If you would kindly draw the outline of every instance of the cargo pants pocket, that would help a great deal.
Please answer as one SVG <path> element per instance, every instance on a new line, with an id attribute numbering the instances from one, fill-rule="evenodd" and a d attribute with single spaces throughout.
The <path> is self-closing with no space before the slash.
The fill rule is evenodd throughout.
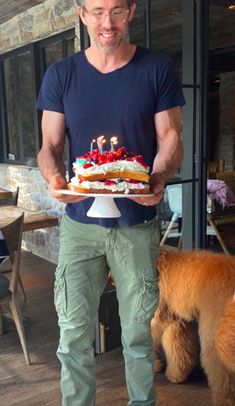
<path id="1" fill-rule="evenodd" d="M 62 264 L 57 267 L 55 274 L 54 295 L 54 302 L 55 306 L 59 319 L 64 319 L 62 318 L 66 317 L 67 303 L 66 284 L 65 277 L 66 265 Z"/>
<path id="2" fill-rule="evenodd" d="M 139 288 L 139 292 L 136 303 L 136 310 L 134 318 L 136 322 L 150 321 L 153 316 L 155 311 L 158 304 L 158 278 L 150 278 L 143 275 L 142 276 L 139 281 L 140 286 Z"/>

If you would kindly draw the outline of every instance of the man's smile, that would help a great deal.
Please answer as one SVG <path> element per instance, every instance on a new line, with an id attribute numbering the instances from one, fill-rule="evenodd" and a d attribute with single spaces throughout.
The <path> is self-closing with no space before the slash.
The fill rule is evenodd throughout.
<path id="1" fill-rule="evenodd" d="M 109 39 L 110 38 L 114 38 L 116 35 L 116 33 L 112 33 L 114 32 L 110 33 L 100 33 L 99 35 L 105 38 Z"/>

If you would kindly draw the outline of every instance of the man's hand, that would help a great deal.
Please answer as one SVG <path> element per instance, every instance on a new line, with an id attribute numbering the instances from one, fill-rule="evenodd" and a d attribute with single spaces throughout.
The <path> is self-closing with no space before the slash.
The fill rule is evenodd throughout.
<path id="1" fill-rule="evenodd" d="M 60 174 L 55 174 L 57 175 L 52 176 L 50 180 L 49 185 L 51 191 L 51 195 L 55 198 L 61 202 L 66 203 L 75 203 L 83 200 L 87 198 L 86 196 L 80 196 L 66 195 L 62 194 L 57 191 L 59 189 L 67 189 L 67 182 L 65 178 L 65 177 Z"/>
<path id="2" fill-rule="evenodd" d="M 150 176 L 150 193 L 154 196 L 150 196 L 140 195 L 140 197 L 131 197 L 131 194 L 128 198 L 134 201 L 139 204 L 141 204 L 147 206 L 153 206 L 159 203 L 163 196 L 164 192 L 165 180 L 163 176 L 159 173 L 155 173 Z"/>

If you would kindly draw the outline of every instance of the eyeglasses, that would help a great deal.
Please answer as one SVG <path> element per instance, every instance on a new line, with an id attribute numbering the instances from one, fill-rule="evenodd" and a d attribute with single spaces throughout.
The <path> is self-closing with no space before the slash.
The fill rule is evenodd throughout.
<path id="1" fill-rule="evenodd" d="M 109 12 L 107 12 L 104 10 L 100 9 L 88 11 L 85 7 L 83 7 L 84 11 L 89 15 L 95 24 L 103 23 L 104 22 L 106 17 L 107 17 L 108 15 L 112 22 L 124 23 L 125 22 L 130 11 L 129 9 L 117 8 Z"/>

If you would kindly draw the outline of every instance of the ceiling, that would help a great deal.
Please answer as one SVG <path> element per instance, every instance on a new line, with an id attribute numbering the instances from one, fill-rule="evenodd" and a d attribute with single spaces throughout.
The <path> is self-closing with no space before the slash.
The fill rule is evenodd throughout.
<path id="1" fill-rule="evenodd" d="M 46 0 L 0 0 L 0 24 L 1 24 L 9 20 L 15 16 L 21 13 L 34 6 L 44 2 Z"/>

